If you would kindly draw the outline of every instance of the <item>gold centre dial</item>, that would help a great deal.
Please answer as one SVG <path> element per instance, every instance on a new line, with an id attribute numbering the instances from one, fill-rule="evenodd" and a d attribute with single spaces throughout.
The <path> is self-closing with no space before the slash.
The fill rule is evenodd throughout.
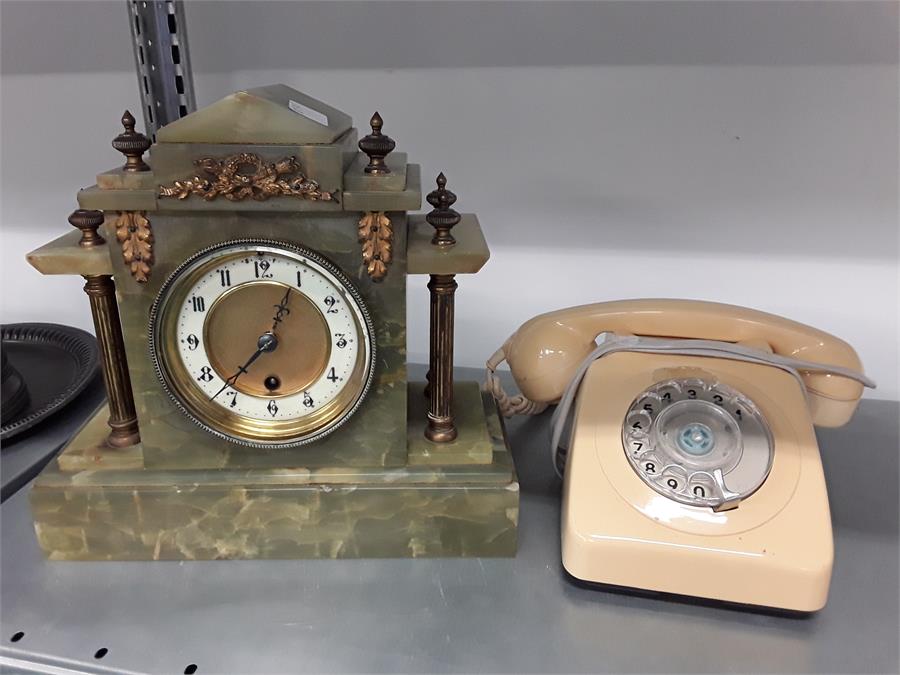
<path id="1" fill-rule="evenodd" d="M 286 243 L 257 240 L 237 240 L 201 250 L 177 269 L 163 286 L 151 312 L 151 353 L 160 379 L 179 408 L 208 431 L 236 442 L 259 447 L 288 447 L 316 440 L 336 428 L 358 408 L 370 386 L 374 367 L 374 336 L 371 321 L 358 293 L 335 265 L 312 251 Z"/>
<path id="2" fill-rule="evenodd" d="M 204 324 L 204 342 L 211 366 L 223 381 L 232 375 L 236 365 L 247 359 L 247 345 L 253 345 L 264 332 L 271 331 L 278 336 L 278 347 L 265 358 L 256 360 L 232 385 L 233 390 L 253 396 L 282 396 L 294 394 L 307 388 L 320 378 L 330 360 L 332 337 L 325 316 L 308 297 L 279 282 L 263 281 L 233 287 L 218 297 L 210 308 Z M 272 308 L 272 312 L 247 312 L 250 307 Z M 280 321 L 274 321 L 281 309 Z"/>

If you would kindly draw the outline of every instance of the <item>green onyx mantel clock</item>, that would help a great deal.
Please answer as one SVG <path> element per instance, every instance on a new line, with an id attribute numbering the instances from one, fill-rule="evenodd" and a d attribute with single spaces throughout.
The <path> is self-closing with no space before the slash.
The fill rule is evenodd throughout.
<path id="1" fill-rule="evenodd" d="M 113 146 L 127 157 L 123 167 L 97 175 L 97 185 L 80 191 L 70 233 L 29 254 L 31 264 L 45 274 L 83 275 L 102 355 L 108 399 L 33 484 L 31 502 L 38 540 L 49 558 L 65 560 L 449 556 L 506 556 L 515 554 L 519 487 L 494 403 L 473 383 L 452 381 L 455 275 L 478 272 L 489 256 L 476 216 L 457 213 L 443 174 L 427 197 L 433 210 L 424 217 L 406 214 L 421 207 L 420 171 L 383 131 L 377 112 L 362 140 L 347 115 L 282 84 L 236 93 L 161 129 L 152 147 L 127 112 Z M 431 295 L 430 359 L 427 383 L 408 382 L 406 358 L 406 291 L 408 275 L 428 275 Z"/>

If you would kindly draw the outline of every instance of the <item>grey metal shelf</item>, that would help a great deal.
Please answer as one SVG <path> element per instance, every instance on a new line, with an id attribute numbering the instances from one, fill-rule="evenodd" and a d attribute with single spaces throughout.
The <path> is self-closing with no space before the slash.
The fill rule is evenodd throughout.
<path id="1" fill-rule="evenodd" d="M 559 484 L 547 462 L 548 416 L 515 420 L 508 427 L 522 487 L 519 554 L 511 559 L 237 561 L 125 563 L 61 563 L 44 561 L 34 539 L 25 488 L 0 507 L 2 531 L 0 660 L 7 670 L 182 673 L 192 663 L 199 673 L 378 672 L 898 672 L 898 403 L 866 400 L 848 427 L 818 432 L 831 496 L 836 542 L 835 570 L 829 605 L 816 616 L 797 619 L 582 588 L 567 580 L 559 562 Z M 463 371 L 457 377 L 480 378 L 478 371 Z M 101 660 L 93 657 L 101 647 L 108 650 Z M 9 641 L 19 630 L 25 634 L 18 642 Z"/>

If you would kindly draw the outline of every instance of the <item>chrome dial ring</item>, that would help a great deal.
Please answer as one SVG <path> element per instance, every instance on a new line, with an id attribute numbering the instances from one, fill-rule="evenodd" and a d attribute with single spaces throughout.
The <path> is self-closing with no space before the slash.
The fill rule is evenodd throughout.
<path id="1" fill-rule="evenodd" d="M 668 380 L 657 383 L 637 396 L 626 413 L 622 431 L 623 448 L 630 464 L 640 478 L 655 491 L 680 503 L 719 510 L 732 509 L 761 486 L 771 469 L 773 454 L 772 435 L 758 407 L 739 391 L 721 383 L 694 378 Z"/>

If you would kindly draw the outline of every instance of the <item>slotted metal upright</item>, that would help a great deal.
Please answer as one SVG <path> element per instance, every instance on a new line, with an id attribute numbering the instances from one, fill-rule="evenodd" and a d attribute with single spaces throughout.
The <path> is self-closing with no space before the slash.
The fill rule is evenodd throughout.
<path id="1" fill-rule="evenodd" d="M 183 0 L 127 0 L 130 30 L 132 35 L 138 81 L 147 136 L 155 142 L 157 129 L 194 111 L 196 107 Z"/>

